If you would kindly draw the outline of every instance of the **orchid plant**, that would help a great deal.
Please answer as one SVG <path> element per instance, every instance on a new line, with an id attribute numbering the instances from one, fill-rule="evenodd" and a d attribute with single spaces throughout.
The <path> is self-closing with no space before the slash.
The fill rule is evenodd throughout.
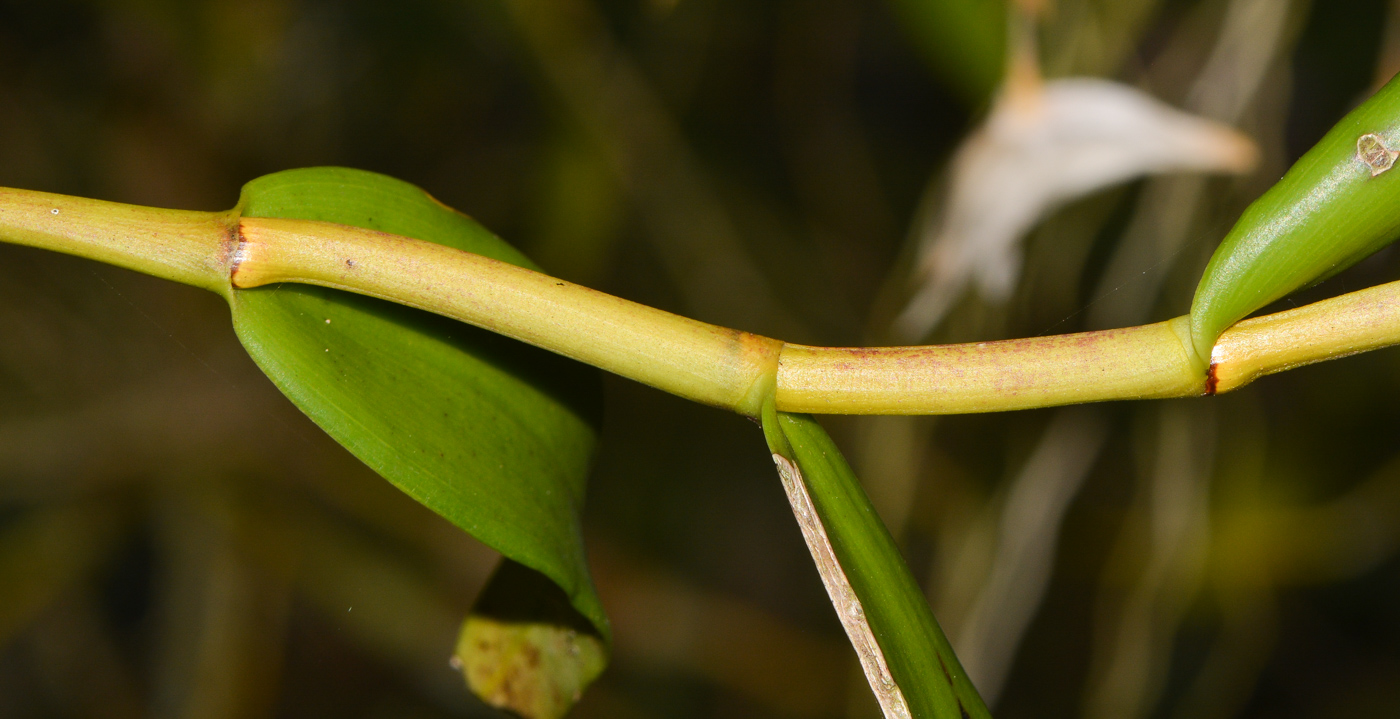
<path id="1" fill-rule="evenodd" d="M 472 691 L 490 703 L 534 719 L 563 717 L 607 663 L 611 629 L 586 563 L 579 515 L 599 412 L 597 368 L 758 422 L 797 524 L 885 717 L 989 717 L 986 704 L 941 629 L 897 545 L 838 448 L 812 414 L 909 415 L 993 412 L 1117 400 L 1205 396 L 1228 392 L 1268 374 L 1400 343 L 1400 282 L 1252 319 L 1253 312 L 1362 260 L 1400 235 L 1400 175 L 1391 171 L 1400 151 L 1400 84 L 1391 82 L 1346 117 L 1245 213 L 1209 262 L 1188 314 L 1163 322 L 1080 333 L 968 344 L 877 347 L 810 347 L 693 320 L 555 278 L 476 222 L 406 182 L 364 171 L 327 167 L 283 171 L 248 182 L 234 208 L 223 213 L 164 210 L 16 189 L 0 189 L 0 240 L 84 257 L 212 291 L 227 301 L 239 341 L 276 386 L 331 436 L 392 484 L 505 556 L 462 628 L 454 660 Z M 1018 241 L 1051 208 L 1101 188 L 1147 174 L 1186 171 L 1245 172 L 1257 159 L 1252 142 L 1223 124 L 1181 112 L 1126 86 L 1090 79 L 1042 80 L 1024 30 L 990 116 L 956 153 L 944 195 L 926 215 L 907 304 L 894 323 L 894 334 L 914 343 L 926 337 L 970 284 L 992 300 L 1005 299 L 1020 270 Z"/>

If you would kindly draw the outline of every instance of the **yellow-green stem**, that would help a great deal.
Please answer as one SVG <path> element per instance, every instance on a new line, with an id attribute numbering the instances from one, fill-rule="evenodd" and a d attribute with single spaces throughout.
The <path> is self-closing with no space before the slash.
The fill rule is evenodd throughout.
<path id="1" fill-rule="evenodd" d="M 0 240 L 76 255 L 182 283 L 197 286 L 223 294 L 227 292 L 230 261 L 236 242 L 237 216 L 231 212 L 214 213 L 158 209 L 33 191 L 0 188 Z"/>
<path id="2" fill-rule="evenodd" d="M 1223 393 L 1247 384 L 1258 377 L 1322 361 L 1339 358 L 1400 343 L 1400 282 L 1392 282 L 1270 315 L 1241 321 L 1222 334 L 1212 351 L 1211 381 L 1215 392 Z"/>
<path id="3" fill-rule="evenodd" d="M 1107 400 L 1176 397 L 1204 394 L 1206 387 L 1205 373 L 1196 367 L 1189 345 L 1189 319 L 1182 317 L 1166 322 L 1123 329 L 994 342 L 934 346 L 871 348 L 827 348 L 787 345 L 781 354 L 776 402 L 779 410 L 804 413 L 870 414 L 943 414 L 989 412 Z"/>
<path id="4" fill-rule="evenodd" d="M 776 369 L 781 341 L 695 321 L 502 262 L 428 242 L 350 227 L 300 220 L 245 218 L 240 229 L 242 239 L 232 274 L 233 287 L 246 288 L 279 282 L 304 282 L 379 297 L 451 317 L 544 348 L 695 401 L 757 416 Z"/>
<path id="5" fill-rule="evenodd" d="M 0 189 L 0 240 L 70 253 L 227 294 L 234 290 L 279 282 L 303 282 L 374 296 L 455 318 L 548 349 L 695 401 L 757 417 L 769 397 L 781 412 L 864 414 L 945 414 L 999 411 L 1107 400 L 1191 396 L 1232 390 L 1261 375 L 1400 342 L 1400 283 L 1380 286 L 1275 315 L 1248 320 L 1226 331 L 1217 343 L 1209 373 L 1194 359 L 1185 317 L 1154 325 L 1040 338 L 929 347 L 825 348 L 802 346 L 692 320 L 508 264 L 423 241 L 329 223 L 153 209 L 28 191 Z"/>

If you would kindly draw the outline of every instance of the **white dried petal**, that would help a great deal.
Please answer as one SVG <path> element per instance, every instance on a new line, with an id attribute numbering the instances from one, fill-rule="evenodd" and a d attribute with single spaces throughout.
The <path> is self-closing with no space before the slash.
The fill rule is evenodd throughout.
<path id="1" fill-rule="evenodd" d="M 902 338 L 916 341 L 929 331 L 971 283 L 988 300 L 1004 301 L 1013 291 L 1020 274 L 1022 237 L 1042 218 L 1062 203 L 1142 175 L 1184 171 L 1244 172 L 1253 167 L 1258 154 L 1253 142 L 1233 128 L 1174 109 L 1136 88 L 1100 79 L 1072 78 L 1041 83 L 1035 79 L 1012 82 L 999 99 L 987 121 L 965 141 L 955 155 L 942 216 L 929 222 L 922 234 L 917 268 L 919 288 L 895 324 Z"/>

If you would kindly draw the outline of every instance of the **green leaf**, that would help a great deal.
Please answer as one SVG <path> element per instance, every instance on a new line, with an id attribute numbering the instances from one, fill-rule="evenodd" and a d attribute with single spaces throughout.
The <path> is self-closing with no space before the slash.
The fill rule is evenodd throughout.
<path id="1" fill-rule="evenodd" d="M 1192 341 L 1199 359 L 1208 365 L 1215 341 L 1226 328 L 1263 306 L 1343 270 L 1400 237 L 1400 172 L 1392 169 L 1400 143 L 1400 83 L 1394 80 L 1341 120 L 1268 191 L 1248 207 L 1212 257 L 1197 288 L 1191 311 Z"/>
<path id="2" fill-rule="evenodd" d="M 763 414 L 763 427 L 801 526 L 808 524 L 802 504 L 805 495 L 819 520 L 819 531 L 802 527 L 832 598 L 887 717 L 901 715 L 897 705 L 902 702 L 911 717 L 929 719 L 986 719 L 990 716 L 981 698 L 967 677 L 890 535 L 845 459 L 822 427 L 811 416 L 776 412 L 770 400 Z M 859 637 L 861 620 L 866 622 L 881 657 L 877 662 Z M 824 566 L 821 538 L 825 538 L 839 568 Z M 890 691 L 879 676 L 878 663 L 882 660 L 898 692 Z M 856 601 L 841 597 L 840 582 L 845 581 Z"/>
<path id="3" fill-rule="evenodd" d="M 497 335 L 411 308 L 326 288 L 287 284 L 232 292 L 231 304 L 236 332 L 253 359 L 298 407 L 356 456 L 402 490 L 502 554 L 549 577 L 604 638 L 609 628 L 585 564 L 579 520 L 600 405 L 600 384 L 596 370 Z M 268 175 L 245 185 L 239 206 L 242 216 L 320 220 L 368 228 L 439 243 L 532 268 L 527 258 L 467 217 L 443 205 L 413 185 L 372 173 L 341 168 L 311 168 Z"/>

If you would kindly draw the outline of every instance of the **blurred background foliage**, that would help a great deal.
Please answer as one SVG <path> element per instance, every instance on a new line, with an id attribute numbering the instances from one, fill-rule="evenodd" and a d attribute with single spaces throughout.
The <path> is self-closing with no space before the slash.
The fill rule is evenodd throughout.
<path id="1" fill-rule="evenodd" d="M 562 277 L 690 316 L 806 344 L 851 345 L 879 341 L 906 288 L 921 198 L 935 196 L 953 148 L 984 115 L 1001 72 L 1007 11 L 998 0 L 348 0 L 5 0 L 0 3 L 0 184 L 166 207 L 225 210 L 248 178 L 291 167 L 337 163 L 410 180 L 484 223 Z M 494 554 L 380 481 L 295 412 L 243 355 L 215 296 L 72 258 L 0 245 L 0 717 L 489 716 L 448 663 L 457 627 L 495 561 Z M 960 417 L 823 420 L 848 451 L 997 717 L 1382 717 L 1400 712 L 1400 355 L 1391 350 L 1289 372 L 1220 398 Z M 1039 51 L 1046 75 L 1111 77 L 1250 133 L 1264 151 L 1259 170 L 1241 178 L 1167 177 L 1129 183 L 1060 208 L 1027 238 L 1025 271 L 1009 304 L 964 299 L 934 334 L 935 341 L 987 340 L 1146 322 L 1183 314 L 1207 256 L 1242 208 L 1368 92 L 1400 69 L 1400 3 L 1371 0 L 1054 0 L 1044 8 Z M 575 712 L 578 717 L 872 717 L 876 711 L 797 532 L 758 430 L 742 419 L 609 377 L 605 426 L 586 518 L 590 555 L 617 637 L 613 664 Z M 1293 302 L 1396 279 L 1400 255 L 1388 250 Z M 1208 57 L 1225 50 L 1242 59 L 1206 74 Z"/>

